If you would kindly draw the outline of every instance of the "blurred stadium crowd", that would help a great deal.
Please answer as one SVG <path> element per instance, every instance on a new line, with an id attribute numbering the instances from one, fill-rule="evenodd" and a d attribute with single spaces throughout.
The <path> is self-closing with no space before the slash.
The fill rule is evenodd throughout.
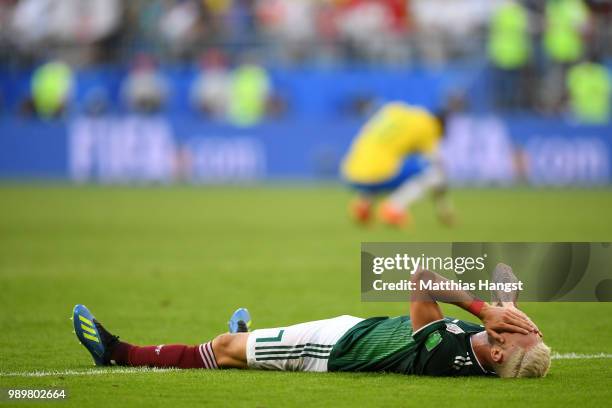
<path id="1" fill-rule="evenodd" d="M 1 110 L 45 117 L 62 116 L 69 102 L 77 71 L 123 66 L 120 96 L 127 109 L 140 112 L 156 112 L 164 109 L 175 84 L 161 68 L 167 66 L 189 67 L 196 73 L 183 97 L 193 109 L 213 118 L 244 125 L 256 123 L 266 116 L 281 116 L 291 109 L 290 96 L 275 91 L 275 84 L 268 71 L 272 67 L 294 67 L 313 66 L 322 70 L 348 66 L 425 67 L 429 70 L 461 64 L 470 66 L 475 76 L 486 77 L 491 106 L 499 111 L 536 111 L 555 115 L 570 108 L 581 121 L 588 123 L 608 123 L 610 114 L 610 73 L 604 62 L 612 57 L 612 0 L 206 0 L 0 0 L 0 66 L 3 81 L 14 71 L 31 72 L 31 94 L 24 101 L 0 101 Z M 109 109 L 103 89 L 92 89 L 88 96 L 88 113 L 100 113 Z M 357 111 L 381 95 L 363 95 L 353 101 Z"/>

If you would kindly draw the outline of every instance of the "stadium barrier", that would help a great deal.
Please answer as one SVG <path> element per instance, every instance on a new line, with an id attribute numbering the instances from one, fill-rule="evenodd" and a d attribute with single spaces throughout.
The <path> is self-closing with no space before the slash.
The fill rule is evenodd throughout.
<path id="1" fill-rule="evenodd" d="M 198 183 L 243 183 L 273 180 L 321 180 L 338 178 L 338 165 L 362 123 L 356 120 L 326 121 L 288 121 L 270 122 L 256 127 L 242 129 L 186 117 L 111 116 L 98 118 L 82 117 L 66 122 L 47 123 L 14 119 L 0 119 L 0 179 L 50 179 L 108 183 L 168 183 L 178 181 Z M 535 185 L 578 186 L 608 185 L 612 180 L 612 127 L 582 127 L 559 121 L 530 118 L 504 118 L 492 117 L 456 117 L 451 122 L 443 150 L 450 176 L 454 183 L 464 185 L 511 185 L 524 182 Z"/>

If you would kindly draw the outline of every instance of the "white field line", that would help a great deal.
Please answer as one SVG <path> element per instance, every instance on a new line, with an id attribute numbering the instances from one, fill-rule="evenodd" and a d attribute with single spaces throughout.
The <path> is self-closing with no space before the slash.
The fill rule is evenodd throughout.
<path id="1" fill-rule="evenodd" d="M 612 359 L 612 354 L 606 353 L 587 354 L 571 353 L 562 353 L 564 354 L 556 353 L 552 353 L 551 359 L 556 360 L 565 360 L 588 359 Z"/>
<path id="2" fill-rule="evenodd" d="M 113 374 L 130 374 L 153 373 L 166 373 L 180 371 L 176 369 L 140 368 L 99 368 L 101 369 L 79 370 L 60 370 L 42 371 L 20 372 L 0 372 L 0 377 L 37 377 L 60 376 L 89 376 Z"/>
<path id="3" fill-rule="evenodd" d="M 1 372 L 0 377 L 39 377 L 62 376 L 89 376 L 113 374 L 130 374 L 153 373 L 166 373 L 182 371 L 178 369 L 133 368 L 101 368 L 103 369 L 79 370 L 62 370 L 42 371 L 20 372 Z M 601 359 L 612 359 L 612 354 L 608 353 L 585 354 L 575 353 L 553 353 L 551 357 L 554 360 L 578 360 Z"/>

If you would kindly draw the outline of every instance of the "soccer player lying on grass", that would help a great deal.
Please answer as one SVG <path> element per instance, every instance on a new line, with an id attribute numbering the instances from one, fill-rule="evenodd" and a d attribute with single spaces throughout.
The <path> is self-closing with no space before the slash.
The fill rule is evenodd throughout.
<path id="1" fill-rule="evenodd" d="M 78 338 L 92 355 L 97 365 L 109 365 L 216 369 L 221 368 L 232 368 L 322 372 L 331 371 L 379 372 L 441 376 L 496 375 L 502 377 L 544 377 L 550 365 L 550 349 L 543 343 L 538 329 L 525 314 L 513 306 L 503 307 L 492 306 L 463 291 L 438 291 L 418 290 L 413 292 L 410 305 L 410 317 L 382 317 L 363 319 L 347 315 L 325 320 L 304 323 L 285 327 L 219 335 L 212 341 L 196 346 L 178 345 L 138 346 L 119 341 L 118 337 L 112 335 L 94 318 L 84 306 L 76 305 L 74 312 L 74 326 Z M 449 302 L 471 312 L 483 322 L 483 326 L 443 316 L 437 301 Z M 415 274 L 415 281 L 422 280 L 447 281 L 442 277 L 430 271 L 420 271 Z M 246 326 L 243 321 L 240 325 L 244 331 Z"/>
<path id="2" fill-rule="evenodd" d="M 355 139 L 342 165 L 342 177 L 357 193 L 357 197 L 350 205 L 351 215 L 356 222 L 364 224 L 371 220 L 374 201 L 380 196 L 386 195 L 379 209 L 379 216 L 382 222 L 391 226 L 400 227 L 407 225 L 410 221 L 407 211 L 409 207 L 427 193 L 432 192 L 438 218 L 445 224 L 452 224 L 454 219 L 452 207 L 446 195 L 447 189 L 446 178 L 439 152 L 439 143 L 444 133 L 446 112 L 435 115 L 421 108 L 408 105 L 400 101 L 387 104 L 367 122 Z"/>

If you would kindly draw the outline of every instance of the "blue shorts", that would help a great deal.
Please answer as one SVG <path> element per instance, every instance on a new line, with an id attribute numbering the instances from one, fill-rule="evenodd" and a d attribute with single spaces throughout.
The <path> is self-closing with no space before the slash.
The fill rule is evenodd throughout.
<path id="1" fill-rule="evenodd" d="M 378 194 L 394 190 L 410 179 L 420 174 L 429 167 L 430 162 L 421 155 L 415 154 L 406 158 L 402 166 L 396 175 L 388 179 L 381 182 L 364 184 L 349 182 L 350 186 L 360 192 L 371 195 Z"/>

